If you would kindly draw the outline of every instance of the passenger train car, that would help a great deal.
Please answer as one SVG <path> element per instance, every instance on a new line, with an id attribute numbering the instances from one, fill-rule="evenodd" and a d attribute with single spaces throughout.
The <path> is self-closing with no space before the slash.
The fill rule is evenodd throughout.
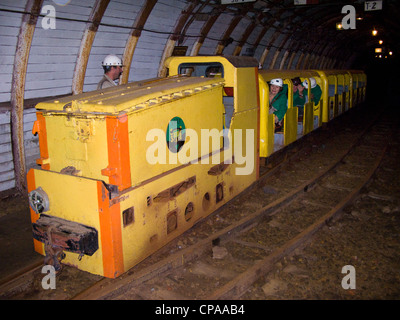
<path id="1" fill-rule="evenodd" d="M 259 178 L 260 159 L 265 158 L 365 100 L 366 76 L 362 71 L 342 70 L 258 70 L 258 60 L 248 57 L 196 56 L 192 57 L 171 57 L 165 62 L 169 73 L 166 78 L 156 78 L 42 102 L 37 105 L 37 117 L 32 132 L 39 135 L 40 157 L 36 162 L 41 168 L 28 171 L 27 179 L 35 250 L 45 256 L 45 263 L 61 268 L 60 262 L 96 274 L 111 278 L 119 276 L 245 190 Z M 281 77 L 288 86 L 288 108 L 284 121 L 284 131 L 275 134 L 273 116 L 269 113 L 268 82 L 275 77 Z M 292 101 L 293 92 L 291 79 L 297 75 L 302 80 L 314 78 L 323 91 L 318 105 L 308 101 L 301 116 Z"/>

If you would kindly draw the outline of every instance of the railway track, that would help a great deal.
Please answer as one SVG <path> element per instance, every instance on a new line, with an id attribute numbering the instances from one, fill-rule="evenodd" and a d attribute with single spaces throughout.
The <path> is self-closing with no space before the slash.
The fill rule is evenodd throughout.
<path id="1" fill-rule="evenodd" d="M 325 154 L 326 159 L 319 158 L 313 165 L 311 157 L 304 161 L 296 157 L 283 168 L 270 173 L 260 180 L 260 186 L 246 195 L 247 201 L 241 204 L 241 209 L 236 208 L 234 203 L 229 205 L 212 217 L 213 221 L 208 224 L 213 226 L 206 236 L 202 229 L 206 229 L 207 222 L 202 224 L 204 228 L 195 228 L 185 234 L 183 240 L 178 240 L 164 250 L 165 257 L 157 261 L 150 259 L 135 270 L 115 281 L 105 280 L 76 296 L 76 299 L 239 299 L 257 279 L 270 271 L 275 263 L 295 250 L 307 244 L 315 233 L 332 220 L 338 217 L 343 207 L 350 203 L 370 180 L 385 153 L 387 137 L 387 131 L 382 136 L 382 126 L 377 123 L 359 136 L 339 145 L 340 135 L 330 143 L 336 144 L 338 148 L 325 147 L 315 153 Z M 315 176 L 310 177 L 310 171 L 314 171 L 317 164 L 320 168 Z M 293 172 L 302 172 L 293 180 Z M 353 135 L 351 130 L 343 135 Z"/>
<path id="2" fill-rule="evenodd" d="M 117 279 L 93 278 L 91 284 L 87 283 L 87 288 L 77 294 L 71 291 L 66 298 L 81 299 L 239 299 L 261 277 L 267 274 L 278 261 L 288 256 L 296 249 L 306 246 L 318 231 L 338 217 L 345 206 L 352 202 L 360 191 L 371 179 L 385 153 L 390 132 L 387 119 L 372 121 L 368 115 L 350 127 L 325 132 L 328 136 L 324 142 L 303 148 L 282 165 L 270 171 L 266 171 L 258 183 L 239 197 L 226 205 L 211 216 Z M 9 291 L 13 286 L 8 282 L 0 287 L 0 298 L 13 298 L 2 291 L 7 285 Z M 345 122 L 355 120 L 351 118 L 344 118 Z M 14 283 L 21 283 L 21 280 L 13 279 Z"/>

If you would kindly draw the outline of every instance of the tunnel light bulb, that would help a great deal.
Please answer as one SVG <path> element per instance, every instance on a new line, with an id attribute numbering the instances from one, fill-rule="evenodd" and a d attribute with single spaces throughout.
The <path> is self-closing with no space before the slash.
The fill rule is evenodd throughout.
<path id="1" fill-rule="evenodd" d="M 375 28 L 372 30 L 372 35 L 375 36 L 379 33 L 378 32 Z"/>

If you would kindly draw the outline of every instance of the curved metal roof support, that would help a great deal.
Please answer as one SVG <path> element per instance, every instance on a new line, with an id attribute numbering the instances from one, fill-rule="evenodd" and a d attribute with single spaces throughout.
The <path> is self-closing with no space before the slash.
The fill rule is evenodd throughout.
<path id="1" fill-rule="evenodd" d="M 315 54 L 314 53 L 310 53 L 309 57 L 308 58 L 307 62 L 304 66 L 304 69 L 311 69 L 312 62 L 313 62 L 315 58 Z"/>
<path id="2" fill-rule="evenodd" d="M 334 69 L 337 62 L 337 59 L 333 57 L 332 57 L 329 66 L 328 64 L 328 69 Z"/>
<path id="3" fill-rule="evenodd" d="M 208 34 L 210 30 L 220 15 L 222 11 L 219 11 L 215 13 L 210 15 L 209 19 L 207 21 L 203 26 L 200 33 L 201 35 L 197 39 L 192 48 L 190 56 L 197 56 L 204 42 L 204 41 Z"/>
<path id="4" fill-rule="evenodd" d="M 293 51 L 288 62 L 286 69 L 289 70 L 291 69 L 293 62 L 295 55 L 296 57 L 297 51 Z"/>
<path id="5" fill-rule="evenodd" d="M 327 56 L 325 55 L 321 55 L 321 56 L 318 66 L 317 65 L 316 69 L 324 69 L 325 63 L 326 59 L 327 61 Z"/>
<path id="6" fill-rule="evenodd" d="M 279 70 L 283 70 L 283 68 L 288 56 L 289 56 L 289 50 L 286 50 L 284 53 L 279 66 Z"/>
<path id="7" fill-rule="evenodd" d="M 235 56 L 239 56 L 243 47 L 251 33 L 253 32 L 257 25 L 257 23 L 255 22 L 259 19 L 262 18 L 262 14 L 259 14 L 256 19 L 256 21 L 255 21 L 252 21 L 247 27 L 241 38 L 241 39 L 238 44 L 235 48 L 233 54 Z"/>
<path id="8" fill-rule="evenodd" d="M 322 52 L 320 56 L 320 61 L 318 66 L 317 69 L 325 69 L 327 59 L 328 59 L 327 53 L 330 51 L 333 46 L 334 42 L 327 42 L 323 48 Z"/>
<path id="9" fill-rule="evenodd" d="M 32 40 L 38 17 L 40 13 L 43 0 L 28 0 L 25 8 L 25 12 L 30 12 L 30 14 L 26 13 L 23 14 L 17 42 L 16 53 L 15 51 L 11 90 L 11 136 L 13 160 L 15 177 L 15 185 L 18 192 L 22 194 L 26 192 L 26 167 L 23 128 L 24 94 L 25 88 L 27 67 Z"/>
<path id="10" fill-rule="evenodd" d="M 318 69 L 324 69 L 325 62 L 327 58 L 325 55 L 320 57 L 322 58 L 321 61 L 320 60 L 319 65 L 315 68 Z"/>
<path id="11" fill-rule="evenodd" d="M 275 53 L 270 64 L 270 69 L 274 69 L 277 59 L 282 50 L 286 43 L 289 38 L 290 38 L 291 34 L 287 34 L 285 38 L 282 41 L 279 47 L 275 52 Z"/>
<path id="12" fill-rule="evenodd" d="M 125 84 L 128 82 L 130 70 L 134 52 L 139 39 L 141 35 L 142 30 L 150 14 L 158 0 L 147 0 L 143 6 L 137 16 L 134 23 L 133 23 L 131 32 L 127 41 L 124 52 L 123 57 L 124 72 L 122 74 L 120 78 L 120 84 Z"/>
<path id="13" fill-rule="evenodd" d="M 260 58 L 259 63 L 262 66 L 264 66 L 265 61 L 270 49 L 270 47 L 266 47 L 263 52 Z"/>
<path id="14" fill-rule="evenodd" d="M 319 42 L 315 48 L 314 51 L 315 52 L 312 60 L 309 66 L 309 69 L 317 69 L 318 67 L 318 63 L 320 60 L 322 51 L 324 47 L 323 44 L 324 44 L 323 42 Z"/>
<path id="15" fill-rule="evenodd" d="M 328 52 L 327 54 L 327 58 L 328 58 L 325 63 L 325 68 L 328 69 L 333 69 L 335 66 L 338 59 L 337 60 L 337 56 L 338 54 L 341 49 L 340 47 L 334 46 L 332 43 L 332 46 Z"/>
<path id="16" fill-rule="evenodd" d="M 83 93 L 84 79 L 86 72 L 89 57 L 93 42 L 98 29 L 99 25 L 110 0 L 96 0 L 89 18 L 90 23 L 89 21 L 86 25 L 83 35 L 78 53 L 73 76 L 72 83 L 72 93 L 75 94 Z"/>
<path id="17" fill-rule="evenodd" d="M 254 44 L 253 45 L 254 51 L 256 50 L 260 43 L 263 38 L 268 30 L 268 27 L 264 27 L 259 34 Z"/>
<path id="18" fill-rule="evenodd" d="M 305 57 L 303 59 L 301 67 L 300 65 L 299 68 L 305 70 L 303 69 L 307 69 L 308 61 L 309 63 L 310 54 L 311 54 L 310 52 L 306 52 L 305 55 Z"/>
<path id="19" fill-rule="evenodd" d="M 269 69 L 274 69 L 274 67 L 276 63 L 276 61 L 278 57 L 281 52 L 281 49 L 279 48 L 278 47 L 275 51 L 274 56 L 272 58 Z"/>
<path id="20" fill-rule="evenodd" d="M 286 63 L 286 68 L 285 67 L 285 63 L 286 61 L 281 62 L 281 69 L 285 69 L 290 69 L 291 66 L 295 55 L 297 50 L 299 46 L 299 42 L 295 39 L 293 39 L 287 51 L 288 52 L 288 56 L 287 54 L 288 58 L 290 53 L 290 57 L 287 64 Z M 286 59 L 287 61 L 287 58 Z"/>
<path id="21" fill-rule="evenodd" d="M 318 42 L 315 42 L 313 46 L 310 48 L 308 52 L 305 60 L 303 65 L 303 69 L 310 69 L 310 65 L 315 56 L 314 53 L 316 46 L 317 48 Z"/>
<path id="22" fill-rule="evenodd" d="M 270 50 L 277 38 L 279 37 L 280 33 L 277 29 L 272 36 L 270 41 L 268 45 L 264 50 L 260 58 L 260 64 L 263 65 L 264 65 L 266 58 L 267 57 Z"/>
<path id="23" fill-rule="evenodd" d="M 324 69 L 331 69 L 331 64 L 332 66 L 333 57 L 332 59 L 329 55 L 325 61 Z"/>
<path id="24" fill-rule="evenodd" d="M 349 53 L 344 60 L 343 58 L 341 65 L 340 64 L 340 69 L 349 69 L 353 68 L 351 67 L 357 55 L 357 53 L 353 51 L 354 52 L 349 52 Z"/>
<path id="25" fill-rule="evenodd" d="M 253 46 L 255 52 L 257 48 L 261 42 L 269 28 L 271 28 L 274 22 L 276 22 L 279 17 L 281 16 L 284 11 L 284 9 L 281 9 L 277 14 L 277 18 L 271 20 L 268 24 L 264 25 L 263 29 L 260 32 Z M 264 9 L 270 9 L 275 5 L 276 5 L 281 1 L 277 1 L 273 2 L 269 2 L 266 8 Z M 264 63 L 260 64 L 263 65 Z M 264 60 L 265 62 L 265 57 Z"/>
<path id="26" fill-rule="evenodd" d="M 300 42 L 298 42 L 297 45 L 294 50 L 293 50 L 290 58 L 286 69 L 289 70 L 292 68 L 293 62 L 295 57 L 299 51 L 298 51 L 300 47 Z"/>
<path id="27" fill-rule="evenodd" d="M 327 65 L 329 61 L 330 57 L 327 57 L 329 56 L 325 54 L 323 57 L 323 59 L 320 66 L 320 69 L 327 69 Z"/>
<path id="28" fill-rule="evenodd" d="M 244 17 L 253 5 L 249 6 L 246 6 L 244 10 L 239 14 L 234 17 L 231 21 L 228 27 L 225 31 L 223 37 L 222 35 L 222 40 L 220 40 L 215 51 L 215 55 L 222 55 L 224 50 L 228 43 L 228 40 L 233 31 L 239 23 Z"/>
<path id="29" fill-rule="evenodd" d="M 233 31 L 243 17 L 241 16 L 237 16 L 233 18 L 229 26 L 226 30 L 222 38 L 222 40 L 220 40 L 215 51 L 215 55 L 222 55 L 227 43 L 230 36 Z"/>
<path id="30" fill-rule="evenodd" d="M 178 41 L 181 35 L 181 32 L 187 21 L 192 14 L 194 9 L 198 5 L 199 1 L 194 1 L 189 4 L 185 10 L 183 10 L 180 16 L 175 25 L 172 36 L 171 34 L 164 48 L 162 56 L 160 61 L 158 73 L 158 77 L 166 77 L 167 70 L 164 64 L 165 60 L 172 55 L 176 42 Z"/>
<path id="31" fill-rule="evenodd" d="M 304 53 L 305 52 L 301 51 L 301 54 L 297 62 L 295 69 L 301 69 L 300 67 L 302 63 L 304 57 Z"/>

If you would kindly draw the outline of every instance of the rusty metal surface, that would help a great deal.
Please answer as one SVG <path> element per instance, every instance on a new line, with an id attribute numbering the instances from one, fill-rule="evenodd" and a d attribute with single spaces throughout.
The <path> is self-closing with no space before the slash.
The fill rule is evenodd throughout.
<path id="1" fill-rule="evenodd" d="M 159 67 L 158 74 L 159 77 L 163 77 L 166 76 L 166 68 L 164 65 L 166 59 L 172 55 L 173 50 L 176 43 L 180 39 L 182 30 L 193 11 L 198 4 L 199 0 L 189 3 L 185 10 L 183 10 L 180 16 L 177 20 L 176 24 L 173 31 L 168 40 L 164 48 Z"/>
<path id="2" fill-rule="evenodd" d="M 146 0 L 145 4 L 143 5 L 141 10 L 138 14 L 132 27 L 132 30 L 126 43 L 124 52 L 123 57 L 124 72 L 122 74 L 120 78 L 120 84 L 127 84 L 129 77 L 129 73 L 133 57 L 137 43 L 141 35 L 142 30 L 149 16 L 157 2 L 157 0 Z"/>
<path id="3" fill-rule="evenodd" d="M 26 189 L 26 184 L 25 180 L 26 172 L 24 144 L 23 131 L 23 119 L 24 99 L 26 76 L 28 61 L 33 35 L 40 10 L 43 0 L 28 0 L 24 11 L 32 13 L 23 15 L 20 29 L 18 37 L 17 47 L 14 59 L 14 64 L 11 91 L 11 134 L 16 188 L 18 192 L 23 193 Z"/>
<path id="4" fill-rule="evenodd" d="M 72 82 L 72 93 L 75 94 L 82 93 L 83 89 L 85 75 L 89 57 L 93 42 L 98 29 L 99 25 L 110 0 L 97 0 L 92 10 L 89 20 L 90 22 L 86 24 L 77 58 Z"/>

